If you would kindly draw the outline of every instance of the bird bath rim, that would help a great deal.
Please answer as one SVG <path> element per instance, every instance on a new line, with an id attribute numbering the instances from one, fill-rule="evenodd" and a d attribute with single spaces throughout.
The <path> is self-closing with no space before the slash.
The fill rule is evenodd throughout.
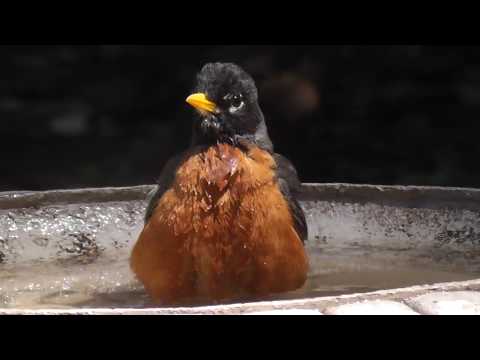
<path id="1" fill-rule="evenodd" d="M 323 260 L 340 255 L 346 249 L 354 249 L 356 256 L 363 256 L 388 249 L 394 249 L 396 255 L 411 251 L 416 261 L 455 262 L 477 273 L 480 268 L 479 252 L 480 246 L 480 189 L 415 186 L 396 186 L 345 184 L 312 184 L 302 184 L 299 199 L 306 212 L 312 235 L 307 246 L 321 249 Z M 102 226 L 114 226 L 118 217 L 120 225 L 127 227 L 131 237 L 118 249 L 125 249 L 125 244 L 131 244 L 142 225 L 143 209 L 147 195 L 155 188 L 151 185 L 129 187 L 58 190 L 40 192 L 28 191 L 0 193 L 0 253 L 4 244 L 5 234 L 17 235 L 17 242 L 11 241 L 9 249 L 10 253 L 3 256 L 8 264 L 35 259 L 40 248 L 45 259 L 54 259 L 58 256 L 71 256 L 73 250 L 67 244 L 78 244 L 79 238 L 70 235 L 82 235 L 86 229 L 95 230 L 89 245 L 106 248 L 115 257 L 114 239 L 107 230 L 103 233 Z M 0 314 L 28 313 L 77 314 L 137 314 L 240 313 L 280 308 L 302 307 L 307 308 L 332 301 L 350 301 L 349 299 L 386 297 L 431 289 L 441 289 L 478 287 L 480 280 L 478 275 L 479 280 L 473 280 L 407 287 L 356 294 L 242 304 L 170 309 L 74 309 L 69 310 L 27 309 L 0 309 Z M 46 230 L 55 225 L 56 217 L 76 215 L 79 210 L 86 217 L 71 223 L 66 222 L 65 228 L 55 229 L 60 237 L 50 246 L 39 248 L 37 242 L 40 229 L 29 233 L 31 223 L 38 216 Z M 442 250 L 435 259 L 430 259 L 430 252 L 434 247 Z M 19 239 L 26 235 L 30 237 L 22 243 L 23 249 L 15 248 Z M 357 239 L 362 234 L 368 234 L 369 239 L 365 244 Z M 11 227 L 17 217 L 22 219 L 21 226 Z M 69 251 L 62 253 L 58 250 L 58 244 Z M 94 216 L 93 223 L 89 224 L 90 216 Z M 81 251 L 92 249 L 82 246 Z"/>

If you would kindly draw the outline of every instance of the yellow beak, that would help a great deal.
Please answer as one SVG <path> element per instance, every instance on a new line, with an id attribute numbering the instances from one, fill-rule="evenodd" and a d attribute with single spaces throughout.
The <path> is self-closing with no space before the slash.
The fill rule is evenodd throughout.
<path id="1" fill-rule="evenodd" d="M 197 93 L 189 96 L 186 100 L 186 102 L 201 112 L 204 112 L 215 113 L 217 108 L 216 104 L 208 100 L 205 94 L 201 93 Z"/>

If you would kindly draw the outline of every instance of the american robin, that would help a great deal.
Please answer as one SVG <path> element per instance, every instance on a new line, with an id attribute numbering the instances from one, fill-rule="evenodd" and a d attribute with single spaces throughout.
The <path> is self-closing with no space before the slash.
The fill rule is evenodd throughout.
<path id="1" fill-rule="evenodd" d="M 306 282 L 309 262 L 303 245 L 308 235 L 304 213 L 294 197 L 300 183 L 295 169 L 287 159 L 275 153 L 258 100 L 257 90 L 253 79 L 237 65 L 229 63 L 209 63 L 203 67 L 197 77 L 197 86 L 193 94 L 185 101 L 195 108 L 198 116 L 193 123 L 193 133 L 191 147 L 183 153 L 169 160 L 162 171 L 156 191 L 149 201 L 145 218 L 145 225 L 131 254 L 131 268 L 152 298 L 160 304 L 170 305 L 193 302 L 217 303 L 221 301 L 255 298 L 298 289 Z"/>

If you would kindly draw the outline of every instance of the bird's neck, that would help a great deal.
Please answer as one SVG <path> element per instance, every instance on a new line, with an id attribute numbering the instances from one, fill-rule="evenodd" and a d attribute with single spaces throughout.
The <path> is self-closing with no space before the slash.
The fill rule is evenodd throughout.
<path id="1" fill-rule="evenodd" d="M 214 137 L 203 134 L 199 129 L 195 128 L 193 130 L 191 141 L 191 147 L 208 147 L 213 146 L 219 144 L 226 144 L 236 146 L 236 142 L 233 138 L 241 138 L 257 146 L 263 150 L 273 153 L 274 150 L 272 142 L 270 139 L 266 125 L 264 121 L 262 120 L 257 127 L 256 131 L 253 133 L 249 133 L 233 136 L 235 137 L 224 136 L 226 137 Z"/>

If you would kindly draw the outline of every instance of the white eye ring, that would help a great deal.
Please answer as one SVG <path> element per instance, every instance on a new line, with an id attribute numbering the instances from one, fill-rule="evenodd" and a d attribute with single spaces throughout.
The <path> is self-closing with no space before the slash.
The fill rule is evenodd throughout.
<path id="1" fill-rule="evenodd" d="M 241 94 L 237 95 L 227 94 L 224 98 L 225 101 L 230 102 L 230 106 L 228 110 L 231 114 L 232 114 L 238 111 L 244 107 L 245 103 Z"/>
<path id="2" fill-rule="evenodd" d="M 234 113 L 238 111 L 243 108 L 245 104 L 244 101 L 240 101 L 242 102 L 237 106 L 233 106 L 233 105 L 229 107 L 229 111 L 230 113 Z"/>

